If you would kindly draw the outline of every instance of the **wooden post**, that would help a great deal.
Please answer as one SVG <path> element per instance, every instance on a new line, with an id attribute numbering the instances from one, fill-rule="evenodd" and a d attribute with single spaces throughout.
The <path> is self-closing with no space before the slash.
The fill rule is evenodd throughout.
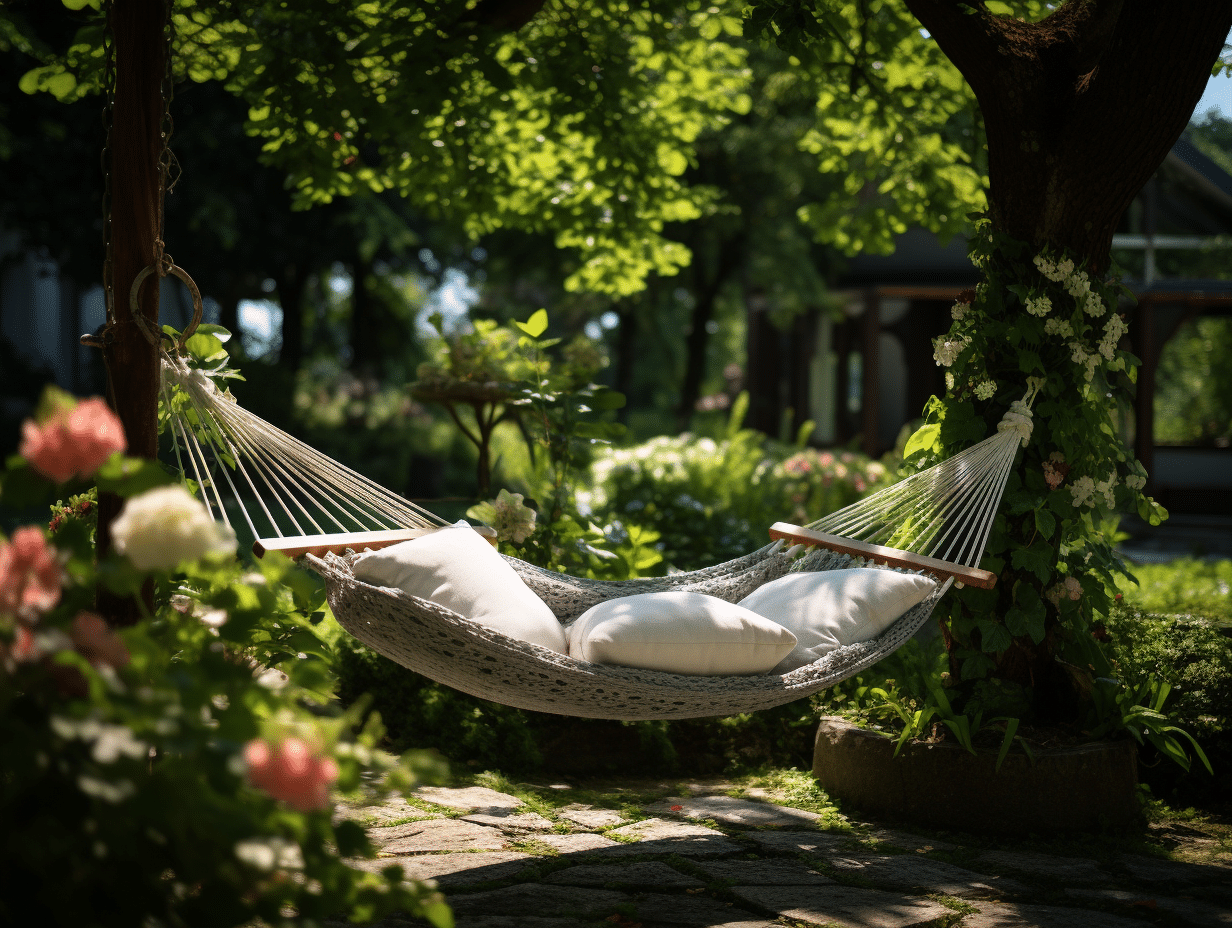
<path id="1" fill-rule="evenodd" d="M 123 424 L 130 456 L 153 459 L 158 451 L 157 416 L 159 365 L 157 350 L 134 321 L 129 306 L 129 290 L 140 271 L 154 263 L 161 209 L 159 175 L 163 106 L 161 89 L 165 71 L 165 0 L 115 0 L 112 13 L 116 74 L 110 150 L 114 324 L 104 353 L 111 402 Z M 97 608 L 112 625 L 133 625 L 141 616 L 139 604 L 129 599 L 119 599 L 100 589 Z M 116 495 L 103 493 L 99 501 L 98 553 L 101 558 L 111 547 L 111 524 L 124 504 Z M 150 321 L 152 331 L 158 331 L 159 276 L 150 274 L 141 291 L 140 312 Z"/>

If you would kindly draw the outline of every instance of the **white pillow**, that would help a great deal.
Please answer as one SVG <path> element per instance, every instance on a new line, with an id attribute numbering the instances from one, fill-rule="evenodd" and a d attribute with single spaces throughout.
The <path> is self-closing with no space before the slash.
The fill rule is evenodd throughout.
<path id="1" fill-rule="evenodd" d="M 783 673 L 812 662 L 838 647 L 872 639 L 880 634 L 902 615 L 930 595 L 936 587 L 935 581 L 922 575 L 872 568 L 852 568 L 839 570 L 796 572 L 763 585 L 740 602 L 741 606 L 783 625 L 795 635 L 798 642 L 795 648 L 774 670 Z"/>
<path id="2" fill-rule="evenodd" d="M 795 637 L 781 625 L 763 618 L 749 610 L 709 595 L 693 592 L 667 591 L 622 597 L 602 602 L 582 614 L 568 629 L 569 655 L 588 662 L 619 665 L 693 675 L 764 674 L 782 660 L 795 646 Z"/>
<path id="3" fill-rule="evenodd" d="M 566 653 L 566 642 L 563 628 L 546 604 L 536 596 L 492 546 L 471 528 L 463 525 L 445 527 L 432 533 L 379 550 L 359 554 L 352 565 L 356 579 L 376 585 L 397 588 L 422 599 L 429 600 L 510 637 L 536 644 L 560 653 Z"/>

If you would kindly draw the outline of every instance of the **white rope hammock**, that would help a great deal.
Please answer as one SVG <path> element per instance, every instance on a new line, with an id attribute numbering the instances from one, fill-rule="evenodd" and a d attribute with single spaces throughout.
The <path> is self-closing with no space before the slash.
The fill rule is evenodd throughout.
<path id="1" fill-rule="evenodd" d="M 839 648 L 814 663 L 782 675 L 699 677 L 587 663 L 508 637 L 426 600 L 356 581 L 349 567 L 352 553 L 409 539 L 447 523 L 436 515 L 387 490 L 243 409 L 205 373 L 164 351 L 162 395 L 179 466 L 216 519 L 233 524 L 222 487 L 256 540 L 255 553 L 277 550 L 304 560 L 326 580 L 330 605 L 342 627 L 380 653 L 439 682 L 503 704 L 570 715 L 622 719 L 683 718 L 733 714 L 781 704 L 815 692 L 868 667 L 912 637 L 953 582 L 992 587 L 997 577 L 978 568 L 1015 455 L 1031 434 L 1030 405 L 1041 384 L 1034 381 L 1023 400 L 1014 403 L 994 435 L 959 454 L 807 526 L 773 524 L 770 545 L 736 561 L 669 577 L 617 582 L 584 580 L 550 572 L 510 557 L 506 560 L 565 624 L 596 603 L 619 596 L 669 589 L 706 592 L 735 603 L 758 586 L 790 571 L 832 569 L 868 562 L 927 573 L 940 580 L 937 590 L 873 641 Z"/>

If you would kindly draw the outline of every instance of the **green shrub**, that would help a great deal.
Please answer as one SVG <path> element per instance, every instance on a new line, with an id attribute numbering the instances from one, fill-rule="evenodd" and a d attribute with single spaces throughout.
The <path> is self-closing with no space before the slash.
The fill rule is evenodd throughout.
<path id="1" fill-rule="evenodd" d="M 1118 587 L 1124 604 L 1144 612 L 1165 615 L 1189 615 L 1200 616 L 1214 623 L 1232 626 L 1232 560 L 1213 561 L 1184 558 L 1164 564 L 1134 565 L 1131 572 L 1136 580 L 1123 577 L 1118 578 Z"/>

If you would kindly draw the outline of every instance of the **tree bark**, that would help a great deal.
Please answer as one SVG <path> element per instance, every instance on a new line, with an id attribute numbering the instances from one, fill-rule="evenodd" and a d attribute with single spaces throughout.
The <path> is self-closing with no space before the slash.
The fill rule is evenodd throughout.
<path id="1" fill-rule="evenodd" d="M 279 364 L 294 373 L 302 366 L 304 351 L 304 326 L 303 297 L 306 287 L 307 272 L 298 264 L 288 264 L 281 275 L 276 280 L 276 290 L 282 310 L 281 343 L 279 354 Z"/>
<path id="2" fill-rule="evenodd" d="M 1041 22 L 1029 23 L 993 15 L 958 0 L 904 0 L 969 83 L 980 104 L 987 135 L 990 186 L 989 211 L 994 228 L 1033 245 L 1062 247 L 1086 258 L 1094 274 L 1104 274 L 1109 264 L 1112 237 L 1121 215 L 1179 137 L 1203 91 L 1232 22 L 1232 0 L 1172 4 L 1141 0 L 1071 0 Z"/>
<path id="3" fill-rule="evenodd" d="M 164 25 L 164 0 L 115 0 L 113 14 L 116 75 L 110 151 L 113 281 L 115 324 L 104 352 L 111 402 L 123 424 L 130 456 L 154 459 L 158 452 L 157 405 L 159 382 L 158 352 L 134 320 L 129 304 L 129 290 L 140 271 L 154 263 L 161 208 L 159 185 L 162 107 L 161 90 L 165 67 Z M 141 616 L 140 606 L 135 600 L 118 598 L 100 589 L 97 607 L 112 625 L 134 624 Z M 114 494 L 102 493 L 99 500 L 98 553 L 101 559 L 112 547 L 111 524 L 124 502 Z M 158 329 L 159 277 L 152 274 L 141 288 L 139 310 L 155 333 Z"/>
<path id="4" fill-rule="evenodd" d="M 717 299 L 724 285 L 738 266 L 737 262 L 743 242 L 743 235 L 725 238 L 720 244 L 711 274 L 705 274 L 698 249 L 694 249 L 694 288 L 695 302 L 691 313 L 690 330 L 686 338 L 686 365 L 677 412 L 677 425 L 682 432 L 688 429 L 700 394 L 701 385 L 705 375 L 709 336 L 708 325 L 714 318 Z"/>

